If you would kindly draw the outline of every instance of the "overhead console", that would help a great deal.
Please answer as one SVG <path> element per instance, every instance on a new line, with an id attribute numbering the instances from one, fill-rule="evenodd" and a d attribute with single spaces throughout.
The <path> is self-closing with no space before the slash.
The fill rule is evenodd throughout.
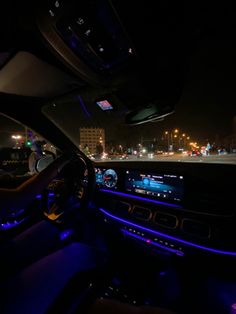
<path id="1" fill-rule="evenodd" d="M 43 41 L 55 56 L 80 79 L 80 83 L 93 91 L 96 89 L 96 96 L 85 89 L 84 95 L 90 101 L 95 102 L 104 110 L 120 107 L 128 107 L 125 123 L 132 125 L 161 120 L 174 112 L 174 106 L 181 96 L 183 85 L 181 72 L 185 68 L 179 65 L 183 61 L 186 49 L 180 48 L 177 53 L 173 48 L 182 35 L 178 34 L 178 24 L 175 29 L 176 33 L 166 29 L 163 34 L 163 20 L 171 20 L 170 11 L 160 18 L 160 11 L 156 11 L 155 1 L 147 6 L 145 2 L 137 3 L 112 0 L 89 0 L 85 1 L 79 0 L 59 0 L 55 1 L 39 2 L 37 12 L 37 25 Z M 178 66 L 176 66 L 176 59 L 179 55 Z M 96 97 L 102 97 L 97 102 Z M 163 63 L 163 55 L 165 55 L 165 60 Z"/>
<path id="2" fill-rule="evenodd" d="M 105 83 L 109 76 L 123 69 L 133 58 L 135 53 L 131 43 L 110 1 L 101 0 L 95 1 L 57 0 L 59 1 L 49 1 L 41 7 L 41 12 L 38 18 L 38 25 L 41 32 L 50 47 L 86 81 L 97 84 Z"/>

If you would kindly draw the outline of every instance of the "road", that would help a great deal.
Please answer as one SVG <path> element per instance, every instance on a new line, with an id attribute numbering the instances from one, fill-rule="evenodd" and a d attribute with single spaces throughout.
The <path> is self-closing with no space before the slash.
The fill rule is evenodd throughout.
<path id="1" fill-rule="evenodd" d="M 169 156 L 154 156 L 156 157 L 152 160 L 174 161 L 187 162 L 196 162 L 215 163 L 225 163 L 236 164 L 236 154 L 218 155 L 200 156 L 202 157 L 194 156 L 187 156 L 176 154 L 177 155 Z"/>
<path id="2" fill-rule="evenodd" d="M 170 156 L 156 155 L 152 158 L 148 158 L 144 156 L 139 158 L 136 157 L 138 156 L 129 156 L 128 159 L 122 160 L 125 161 L 160 161 L 177 162 L 175 161 L 182 162 L 194 162 L 215 163 L 221 163 L 232 164 L 236 164 L 236 154 L 218 155 L 200 156 L 202 157 L 194 156 L 188 156 L 177 154 Z M 102 160 L 105 161 L 115 161 L 115 159 L 111 159 L 113 160 Z M 119 159 L 118 159 L 116 160 L 123 161 Z"/>

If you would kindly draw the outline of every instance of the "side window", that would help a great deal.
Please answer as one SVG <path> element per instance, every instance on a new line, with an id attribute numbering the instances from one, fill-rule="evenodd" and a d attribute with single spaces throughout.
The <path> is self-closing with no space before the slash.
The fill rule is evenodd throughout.
<path id="1" fill-rule="evenodd" d="M 11 176 L 31 175 L 35 173 L 35 164 L 40 157 L 44 156 L 48 152 L 56 155 L 56 150 L 54 146 L 49 143 L 39 135 L 30 129 L 0 114 L 0 177 L 7 174 Z"/>

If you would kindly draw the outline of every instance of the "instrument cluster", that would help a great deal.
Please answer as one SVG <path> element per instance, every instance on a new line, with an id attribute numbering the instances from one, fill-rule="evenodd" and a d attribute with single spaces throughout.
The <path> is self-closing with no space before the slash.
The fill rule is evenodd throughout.
<path id="1" fill-rule="evenodd" d="M 115 170 L 111 169 L 109 169 L 95 168 L 96 179 L 96 183 L 99 187 L 103 187 L 111 189 L 116 188 L 116 187 L 118 180 L 118 176 Z"/>

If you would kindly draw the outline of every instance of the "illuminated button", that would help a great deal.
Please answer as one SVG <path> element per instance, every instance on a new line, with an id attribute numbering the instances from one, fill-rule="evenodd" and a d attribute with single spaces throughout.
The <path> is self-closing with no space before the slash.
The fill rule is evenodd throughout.
<path id="1" fill-rule="evenodd" d="M 175 216 L 161 213 L 157 212 L 155 216 L 155 222 L 160 225 L 163 226 L 171 228 L 175 228 L 177 224 L 177 220 Z"/>
<path id="2" fill-rule="evenodd" d="M 83 25 L 85 22 L 83 18 L 81 17 L 79 17 L 76 21 L 77 24 L 79 25 Z"/>
<path id="3" fill-rule="evenodd" d="M 53 16 L 54 18 L 55 14 L 50 8 L 49 13 L 52 18 Z"/>
<path id="4" fill-rule="evenodd" d="M 90 36 L 91 34 L 91 29 L 87 29 L 84 34 L 87 36 Z"/>
<path id="5" fill-rule="evenodd" d="M 133 54 L 134 53 L 132 48 L 129 48 L 128 50 L 129 54 Z"/>

